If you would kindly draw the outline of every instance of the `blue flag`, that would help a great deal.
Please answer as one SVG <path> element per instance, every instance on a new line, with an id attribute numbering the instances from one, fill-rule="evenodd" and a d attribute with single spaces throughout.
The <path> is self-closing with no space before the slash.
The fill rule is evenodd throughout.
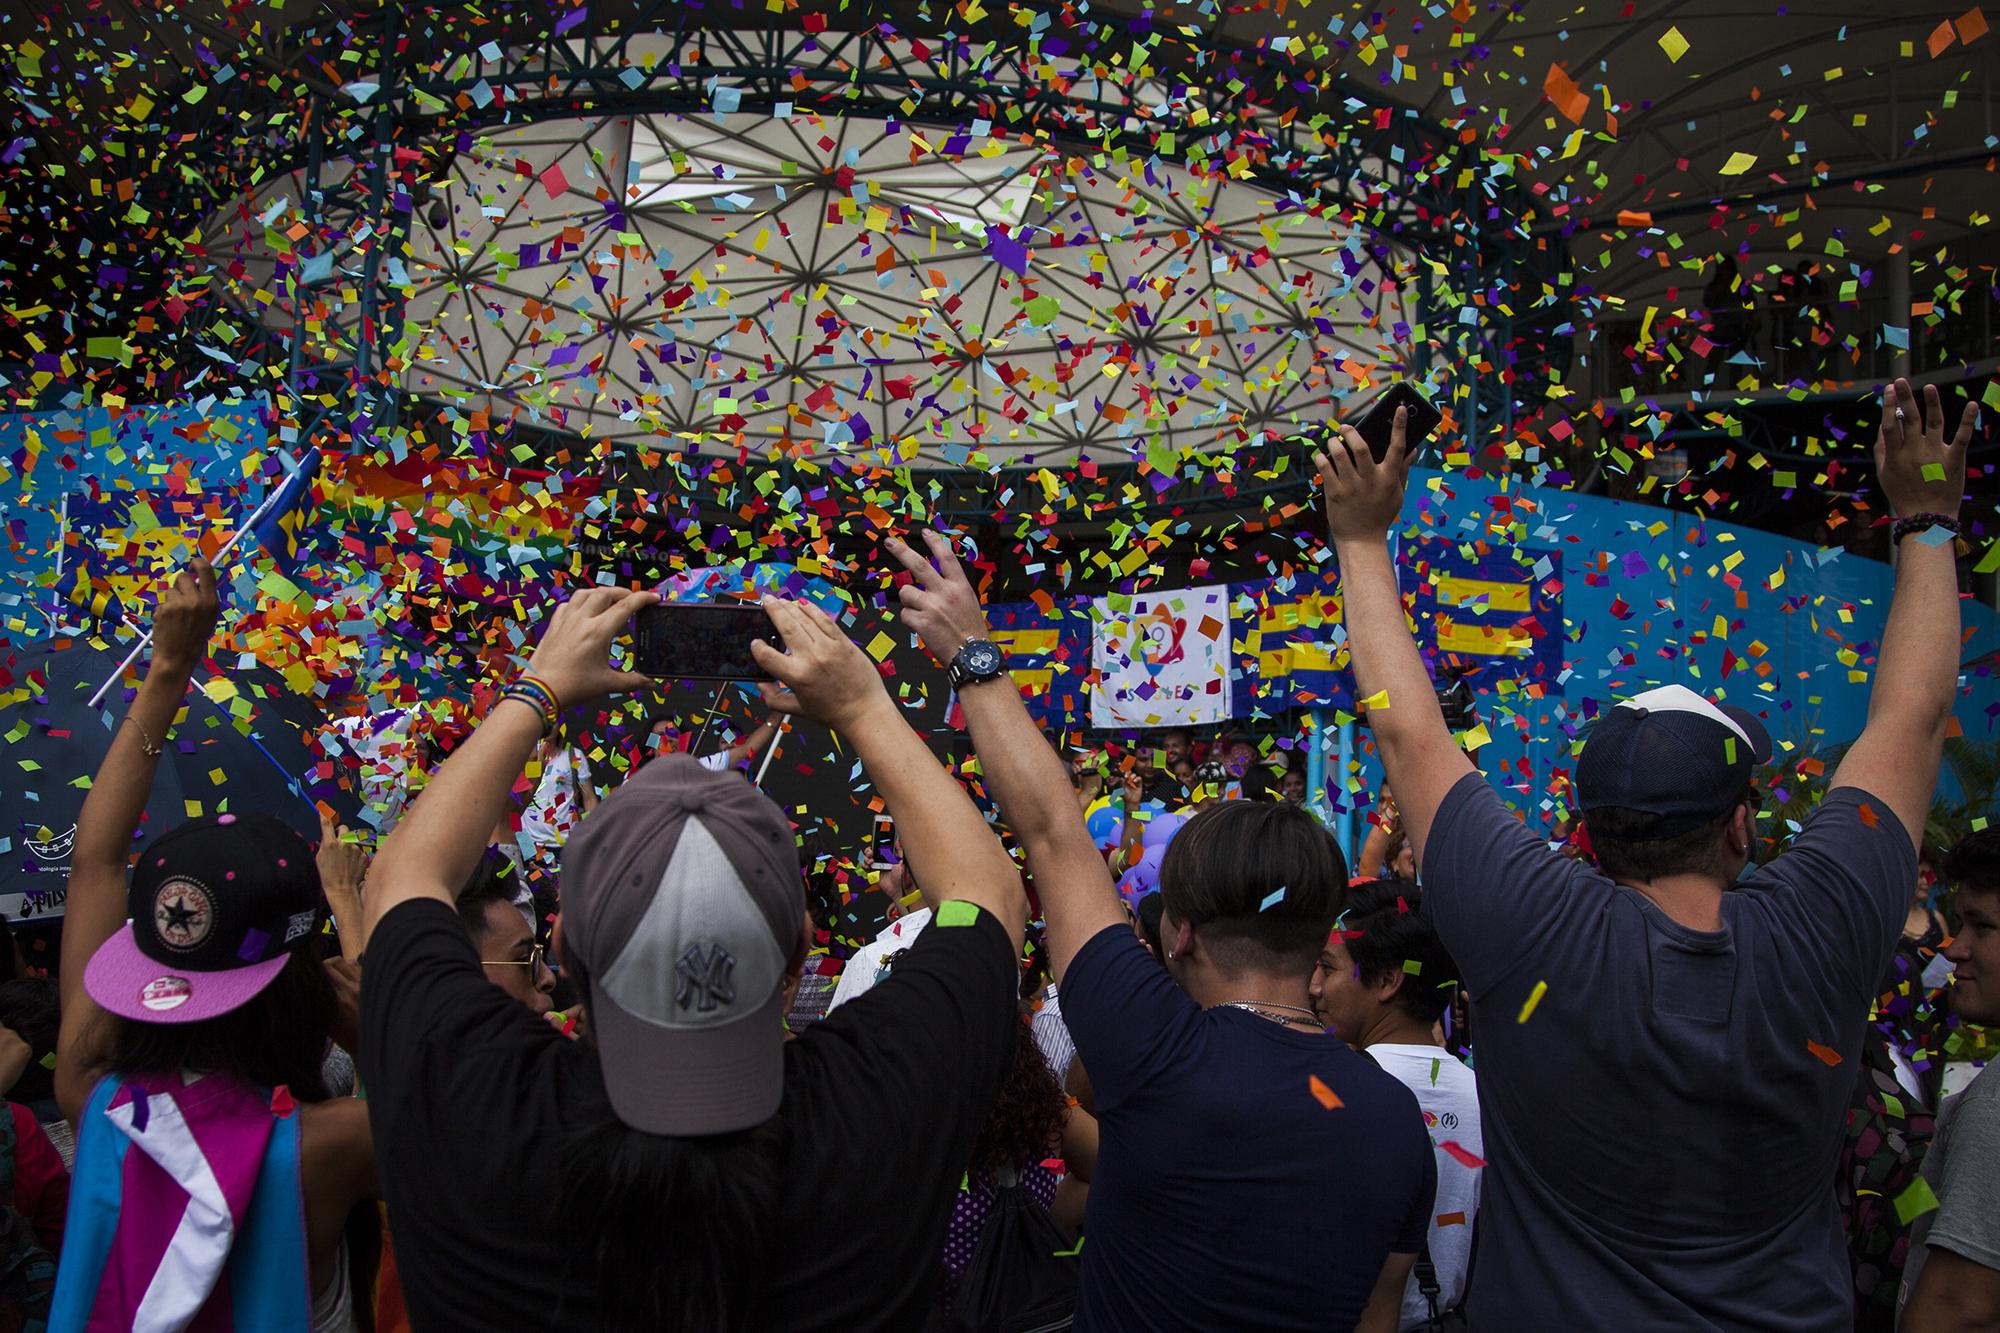
<path id="1" fill-rule="evenodd" d="M 322 452 L 317 446 L 307 451 L 296 470 L 282 482 L 275 497 L 254 525 L 254 534 L 273 559 L 279 572 L 289 577 L 295 572 L 298 562 L 299 537 L 312 507 L 310 488 L 322 461 Z"/>

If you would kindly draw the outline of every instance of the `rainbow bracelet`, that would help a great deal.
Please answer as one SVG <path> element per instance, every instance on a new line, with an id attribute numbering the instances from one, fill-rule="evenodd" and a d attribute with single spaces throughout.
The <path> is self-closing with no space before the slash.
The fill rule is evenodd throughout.
<path id="1" fill-rule="evenodd" d="M 543 718 L 543 732 L 545 736 L 555 730 L 559 723 L 560 711 L 559 701 L 553 690 L 539 678 L 523 675 L 500 690 L 501 699 L 515 698 L 530 704 Z"/>

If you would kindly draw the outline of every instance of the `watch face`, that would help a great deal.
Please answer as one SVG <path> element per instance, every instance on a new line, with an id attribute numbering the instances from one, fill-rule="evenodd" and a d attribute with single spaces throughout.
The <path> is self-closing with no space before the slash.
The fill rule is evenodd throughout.
<path id="1" fill-rule="evenodd" d="M 962 663 L 967 674 L 978 677 L 990 676 L 998 673 L 1001 663 L 1001 653 L 992 643 L 981 641 L 976 641 L 965 646 L 962 652 Z"/>

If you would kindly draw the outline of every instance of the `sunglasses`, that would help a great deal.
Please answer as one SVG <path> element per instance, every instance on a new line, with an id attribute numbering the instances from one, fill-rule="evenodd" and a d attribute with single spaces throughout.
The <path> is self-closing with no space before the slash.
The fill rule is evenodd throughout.
<path id="1" fill-rule="evenodd" d="M 521 966 L 532 970 L 541 965 L 545 956 L 545 948 L 540 944 L 536 944 L 531 947 L 529 955 L 526 959 L 494 960 L 481 960 L 482 966 Z"/>

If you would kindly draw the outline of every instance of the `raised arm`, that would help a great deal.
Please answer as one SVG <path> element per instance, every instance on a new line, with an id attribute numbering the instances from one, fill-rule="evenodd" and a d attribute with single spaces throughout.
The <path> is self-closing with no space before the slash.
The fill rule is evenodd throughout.
<path id="1" fill-rule="evenodd" d="M 1365 710 L 1420 868 L 1430 825 L 1450 788 L 1474 768 L 1449 731 L 1406 620 L 1395 569 L 1389 557 L 1386 536 L 1400 513 L 1411 460 L 1406 438 L 1407 410 L 1397 409 L 1389 453 L 1379 465 L 1355 429 L 1343 425 L 1328 449 L 1313 456 L 1324 490 L 1329 532 L 1340 569 L 1344 620 L 1358 698 L 1380 701 Z"/>
<path id="2" fill-rule="evenodd" d="M 1012 677 L 1003 672 L 997 679 L 964 687 L 958 694 L 984 775 L 1002 816 L 1025 851 L 1047 919 L 1051 968 L 1059 983 L 1081 946 L 1105 927 L 1127 921 L 1105 861 L 1094 847 L 1062 762 L 1027 713 Z M 930 558 L 891 538 L 887 549 L 912 573 L 913 581 L 900 590 L 903 623 L 918 633 L 933 656 L 948 663 L 967 640 L 986 637 L 987 625 L 978 599 L 944 536 L 925 532 Z"/>
<path id="3" fill-rule="evenodd" d="M 61 1016 L 54 1081 L 57 1099 L 67 1119 L 78 1123 L 101 1064 L 102 1013 L 83 987 L 85 968 L 99 947 L 126 924 L 127 868 L 160 753 L 182 704 L 192 672 L 204 655 L 219 614 L 213 571 L 206 561 L 197 557 L 159 598 L 153 617 L 154 649 L 150 666 L 135 699 L 116 729 L 77 821 L 62 934 L 60 988 Z"/>
<path id="4" fill-rule="evenodd" d="M 1880 645 L 1866 726 L 1837 768 L 1832 785 L 1860 787 L 1890 806 L 1920 849 L 1955 694 L 1960 644 L 1960 622 L 1954 541 L 1929 542 L 1915 534 L 1897 543 L 1895 587 Z M 1945 414 L 1937 387 L 1925 386 L 1922 417 L 1910 384 L 1900 379 L 1886 389 L 1874 456 L 1881 487 L 1897 519 L 1926 514 L 1956 519 L 1963 493 L 1966 459 L 1978 409 L 1969 403 L 1949 444 L 1944 438 Z"/>
<path id="5" fill-rule="evenodd" d="M 503 698 L 462 745 L 446 760 L 380 850 L 369 873 L 364 912 L 369 930 L 397 905 L 416 898 L 430 898 L 449 905 L 488 845 L 491 832 L 506 810 L 511 789 L 542 738 L 545 723 L 538 707 L 516 698 Z M 655 593 L 593 588 L 577 593 L 555 611 L 525 673 L 544 682 L 564 708 L 593 701 L 613 692 L 649 688 L 650 678 L 609 666 L 610 644 L 637 609 L 658 600 Z"/>
<path id="6" fill-rule="evenodd" d="M 760 756 L 776 735 L 778 727 L 778 720 L 773 717 L 767 719 L 748 735 L 731 746 L 729 752 L 732 765 Z"/>
<path id="7" fill-rule="evenodd" d="M 809 717 L 839 732 L 855 749 L 891 814 L 909 865 L 928 903 L 968 901 L 992 913 L 1008 932 L 1018 954 L 1025 931 L 1026 900 L 1019 872 L 967 795 L 900 715 L 872 661 L 815 605 L 767 597 L 763 605 L 786 645 L 783 653 L 762 641 L 752 642 L 753 655 L 778 683 L 762 686 L 766 703 L 779 712 Z"/>

